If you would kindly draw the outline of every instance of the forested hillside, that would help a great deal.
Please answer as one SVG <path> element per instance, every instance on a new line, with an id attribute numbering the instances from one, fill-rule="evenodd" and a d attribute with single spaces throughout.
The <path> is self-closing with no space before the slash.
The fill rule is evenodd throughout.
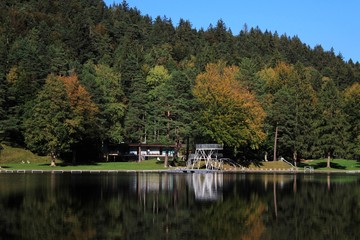
<path id="1" fill-rule="evenodd" d="M 264 158 L 265 153 L 272 160 L 276 134 L 277 155 L 295 159 L 328 157 L 360 158 L 360 63 L 346 62 L 332 50 L 326 51 L 319 45 L 312 49 L 298 38 L 244 26 L 240 33 L 232 33 L 222 20 L 205 30 L 192 28 L 191 20 L 181 20 L 177 24 L 164 17 L 153 18 L 141 14 L 139 10 L 129 7 L 125 1 L 121 4 L 107 7 L 102 0 L 54 0 L 50 1 L 28 0 L 1 0 L 0 5 L 0 140 L 19 144 L 37 153 L 57 156 L 64 153 L 100 148 L 107 143 L 184 143 L 186 138 L 190 137 L 190 143 L 224 143 L 232 157 L 247 159 Z"/>

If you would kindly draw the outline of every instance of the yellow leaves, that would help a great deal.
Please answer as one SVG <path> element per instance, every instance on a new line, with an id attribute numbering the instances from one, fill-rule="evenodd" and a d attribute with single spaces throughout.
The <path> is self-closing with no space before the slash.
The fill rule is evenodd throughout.
<path id="1" fill-rule="evenodd" d="M 294 68 L 293 66 L 283 62 L 279 62 L 275 68 L 267 68 L 262 70 L 258 73 L 258 77 L 263 80 L 266 87 L 269 91 L 273 93 L 280 89 L 283 85 L 289 83 L 289 81 L 293 78 L 295 73 Z"/>
<path id="2" fill-rule="evenodd" d="M 200 101 L 206 101 L 204 102 L 214 101 L 224 106 L 228 103 L 237 98 L 239 94 L 240 87 L 235 78 L 235 75 L 238 70 L 236 66 L 223 68 L 221 64 L 208 64 L 206 67 L 206 72 L 198 75 L 196 81 L 196 85 L 193 91 L 196 96 L 198 96 Z"/>
<path id="3" fill-rule="evenodd" d="M 360 99 L 360 83 L 354 83 L 353 85 L 348 88 L 344 91 L 344 95 L 346 100 L 356 99 Z"/>
<path id="4" fill-rule="evenodd" d="M 206 67 L 206 72 L 202 73 L 197 76 L 195 85 L 193 89 L 194 94 L 202 105 L 204 109 L 201 114 L 204 118 L 204 126 L 207 126 L 209 131 L 216 141 L 224 142 L 230 145 L 241 145 L 245 142 L 249 143 L 252 147 L 256 148 L 260 142 L 265 139 L 265 135 L 262 130 L 262 125 L 265 118 L 265 113 L 260 104 L 256 99 L 254 95 L 236 79 L 239 69 L 237 66 L 227 66 L 222 62 L 215 64 L 208 64 Z"/>
<path id="5" fill-rule="evenodd" d="M 146 76 L 146 81 L 150 86 L 155 87 L 169 80 L 170 79 L 170 75 L 165 67 L 161 65 L 156 65 L 155 67 L 150 69 L 147 78 Z"/>
<path id="6" fill-rule="evenodd" d="M 16 82 L 18 79 L 19 77 L 18 68 L 16 65 L 12 67 L 11 68 L 9 72 L 6 76 L 6 80 L 10 83 L 12 84 L 16 83 Z"/>
<path id="7" fill-rule="evenodd" d="M 251 202 L 250 207 L 249 205 L 246 215 L 247 213 L 248 218 L 245 223 L 246 227 L 248 230 L 242 237 L 243 240 L 247 240 L 248 239 L 250 240 L 261 239 L 262 236 L 265 230 L 265 226 L 261 216 L 262 216 L 265 210 L 265 205 L 261 202 L 260 202 L 256 199 L 255 205 L 254 202 Z"/>

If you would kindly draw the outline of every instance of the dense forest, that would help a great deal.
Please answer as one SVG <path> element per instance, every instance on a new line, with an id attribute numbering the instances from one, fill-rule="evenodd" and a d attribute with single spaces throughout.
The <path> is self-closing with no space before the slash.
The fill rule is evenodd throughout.
<path id="1" fill-rule="evenodd" d="M 56 0 L 50 1 L 28 0 L 1 0 L 0 5 L 0 141 L 20 145 L 39 154 L 57 156 L 77 152 L 87 153 L 86 158 L 97 157 L 103 146 L 110 143 L 143 143 L 184 144 L 188 138 L 191 144 L 200 143 L 223 143 L 230 157 L 250 160 L 267 158 L 272 160 L 276 145 L 277 155 L 290 159 L 304 159 L 325 157 L 360 158 L 360 64 L 351 60 L 345 61 L 340 54 L 325 50 L 319 45 L 312 48 L 296 37 L 244 26 L 240 33 L 233 33 L 220 18 L 214 27 L 211 23 L 206 30 L 193 28 L 190 21 L 181 19 L 176 25 L 168 18 L 159 16 L 154 19 L 129 6 L 126 1 L 107 7 L 102 0 Z"/>

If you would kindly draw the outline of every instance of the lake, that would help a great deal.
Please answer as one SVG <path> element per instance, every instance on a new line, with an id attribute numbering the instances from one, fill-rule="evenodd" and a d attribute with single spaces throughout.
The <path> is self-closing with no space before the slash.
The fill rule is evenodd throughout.
<path id="1" fill-rule="evenodd" d="M 0 239 L 7 239 L 171 239 L 328 239 L 355 239 L 360 236 L 360 176 L 355 174 L 274 174 L 224 173 L 84 173 L 80 174 L 62 173 L 0 173 Z"/>

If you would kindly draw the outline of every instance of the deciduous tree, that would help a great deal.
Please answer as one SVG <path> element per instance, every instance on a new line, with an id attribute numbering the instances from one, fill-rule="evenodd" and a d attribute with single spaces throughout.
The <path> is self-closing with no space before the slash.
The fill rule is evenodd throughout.
<path id="1" fill-rule="evenodd" d="M 73 119 L 74 117 L 64 84 L 55 75 L 49 75 L 43 88 L 39 93 L 34 101 L 33 107 L 29 112 L 28 118 L 24 122 L 25 134 L 25 141 L 29 149 L 38 153 L 51 155 L 52 159 L 51 165 L 55 167 L 56 156 L 63 152 L 70 150 L 70 146 L 75 141 L 71 137 L 72 130 L 74 127 Z"/>
<path id="2" fill-rule="evenodd" d="M 236 78 L 239 69 L 234 66 L 226 66 L 224 62 L 219 62 L 216 64 L 207 64 L 205 72 L 198 75 L 193 90 L 194 94 L 201 105 L 202 110 L 198 113 L 200 126 L 203 130 L 205 135 L 208 135 L 214 141 L 234 147 L 238 147 L 248 145 L 256 149 L 264 139 L 265 135 L 262 128 L 265 115 L 264 111 L 253 94 L 246 89 Z"/>
<path id="3" fill-rule="evenodd" d="M 73 148 L 76 143 L 83 139 L 86 134 L 87 129 L 93 129 L 94 117 L 98 110 L 96 105 L 91 100 L 90 94 L 86 90 L 79 82 L 76 75 L 65 77 L 57 77 L 53 75 L 49 75 L 43 88 L 39 93 L 34 101 L 32 108 L 28 112 L 24 122 L 25 132 L 25 142 L 30 149 L 41 154 L 48 154 L 52 156 L 52 165 L 55 165 L 56 156 Z M 72 149 L 74 158 L 75 156 L 75 149 Z"/>

